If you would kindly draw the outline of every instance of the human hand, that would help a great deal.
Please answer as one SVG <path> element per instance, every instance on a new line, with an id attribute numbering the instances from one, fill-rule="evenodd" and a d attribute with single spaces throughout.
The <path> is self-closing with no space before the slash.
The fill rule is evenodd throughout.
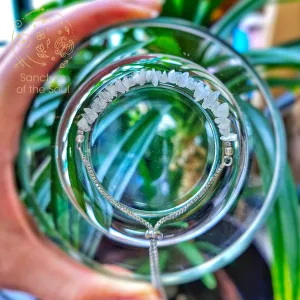
<path id="1" fill-rule="evenodd" d="M 30 217 L 19 199 L 15 184 L 14 165 L 14 160 L 18 150 L 18 144 L 25 115 L 34 95 L 28 92 L 19 94 L 15 91 L 20 84 L 20 71 L 13 67 L 17 60 L 11 50 L 9 45 L 0 61 L 0 137 L 0 196 L 0 287 L 4 288 L 19 289 L 30 293 L 44 300 L 74 300 L 95 299 L 99 300 L 136 299 L 153 300 L 158 299 L 150 284 L 144 283 L 137 283 L 113 279 L 97 273 L 78 263 L 64 253 L 37 231 Z M 101 27 L 122 21 L 140 18 L 150 18 L 155 16 L 159 13 L 161 6 L 160 0 L 101 0 L 79 4 L 65 9 L 60 12 L 72 25 L 74 32 L 74 42 L 78 42 Z M 38 65 L 28 70 L 28 75 L 44 75 L 51 71 L 58 62 L 57 58 L 45 67 Z M 59 21 L 53 23 L 48 34 L 54 35 L 59 25 Z M 36 45 L 32 45 L 27 50 L 29 55 Z M 36 34 L 33 30 L 27 33 L 31 35 Z M 40 83 L 34 83 L 38 88 Z"/>

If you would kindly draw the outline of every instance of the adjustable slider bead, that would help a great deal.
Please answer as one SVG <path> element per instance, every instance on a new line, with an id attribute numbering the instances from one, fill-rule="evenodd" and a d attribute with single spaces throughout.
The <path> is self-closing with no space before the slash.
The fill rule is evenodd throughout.
<path id="1" fill-rule="evenodd" d="M 232 156 L 233 154 L 233 148 L 231 147 L 226 147 L 225 150 L 225 155 L 228 156 Z"/>
<path id="2" fill-rule="evenodd" d="M 150 229 L 146 231 L 145 235 L 146 239 L 149 239 L 147 240 L 152 239 L 161 240 L 163 238 L 163 234 L 162 233 L 158 231 L 153 229 Z"/>

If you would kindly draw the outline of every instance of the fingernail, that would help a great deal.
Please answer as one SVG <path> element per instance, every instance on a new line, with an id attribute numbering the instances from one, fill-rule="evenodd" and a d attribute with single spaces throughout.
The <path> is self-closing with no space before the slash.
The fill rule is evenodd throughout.
<path id="1" fill-rule="evenodd" d="M 142 296 L 132 296 L 128 297 L 128 296 L 120 298 L 120 300 L 163 300 L 162 296 L 156 291 L 153 293 L 148 293 L 146 296 L 146 294 Z"/>
<path id="2" fill-rule="evenodd" d="M 161 9 L 165 2 L 165 0 L 125 0 L 128 2 L 126 3 L 131 3 L 140 5 L 151 8 L 151 7 L 154 8 Z"/>
<path id="3" fill-rule="evenodd" d="M 155 296 L 146 296 L 142 297 L 127 297 L 117 298 L 120 300 L 162 300 L 162 298 L 159 298 Z"/>
<path id="4" fill-rule="evenodd" d="M 159 16 L 159 12 L 156 10 L 149 10 L 150 16 L 153 18 L 155 18 Z"/>

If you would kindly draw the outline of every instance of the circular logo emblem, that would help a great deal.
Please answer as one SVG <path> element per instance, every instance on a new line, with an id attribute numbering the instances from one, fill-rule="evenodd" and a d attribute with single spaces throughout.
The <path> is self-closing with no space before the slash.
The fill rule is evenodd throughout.
<path id="1" fill-rule="evenodd" d="M 12 49 L 17 61 L 14 67 L 17 68 L 32 68 L 37 65 L 42 66 L 47 66 L 52 61 L 59 59 L 65 59 L 60 65 L 61 69 L 67 64 L 74 49 L 74 35 L 72 27 L 70 23 L 64 16 L 57 12 L 52 12 L 48 15 L 43 14 L 39 16 L 32 21 L 32 14 L 36 13 L 37 11 L 32 11 L 25 16 L 21 20 L 17 20 L 15 23 L 16 30 L 13 31 L 12 38 Z M 27 32 L 31 31 L 35 34 L 30 34 L 20 31 L 23 25 L 29 23 Z M 38 10 L 39 11 L 45 11 L 43 8 Z"/>

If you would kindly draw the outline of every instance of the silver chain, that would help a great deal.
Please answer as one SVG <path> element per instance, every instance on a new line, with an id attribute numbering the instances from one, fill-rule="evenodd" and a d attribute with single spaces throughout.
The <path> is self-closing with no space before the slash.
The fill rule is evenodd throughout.
<path id="1" fill-rule="evenodd" d="M 178 210 L 165 216 L 158 220 L 154 227 L 151 223 L 150 223 L 138 215 L 129 207 L 121 203 L 112 197 L 104 188 L 99 182 L 93 169 L 89 161 L 84 154 L 79 144 L 77 144 L 77 148 L 80 154 L 82 160 L 86 168 L 88 175 L 95 185 L 97 189 L 104 198 L 111 203 L 111 205 L 126 215 L 130 217 L 146 227 L 147 229 L 145 236 L 150 242 L 149 252 L 151 272 L 151 280 L 153 287 L 157 289 L 160 293 L 163 299 L 167 299 L 162 283 L 159 262 L 158 250 L 157 241 L 163 238 L 163 236 L 159 229 L 162 225 L 168 222 L 176 219 L 181 216 L 185 213 L 200 200 L 218 178 L 225 167 L 232 164 L 232 158 L 229 163 L 224 161 L 223 161 L 217 169 L 214 175 L 210 179 L 202 191 L 196 195 L 193 199 L 183 206 Z"/>

